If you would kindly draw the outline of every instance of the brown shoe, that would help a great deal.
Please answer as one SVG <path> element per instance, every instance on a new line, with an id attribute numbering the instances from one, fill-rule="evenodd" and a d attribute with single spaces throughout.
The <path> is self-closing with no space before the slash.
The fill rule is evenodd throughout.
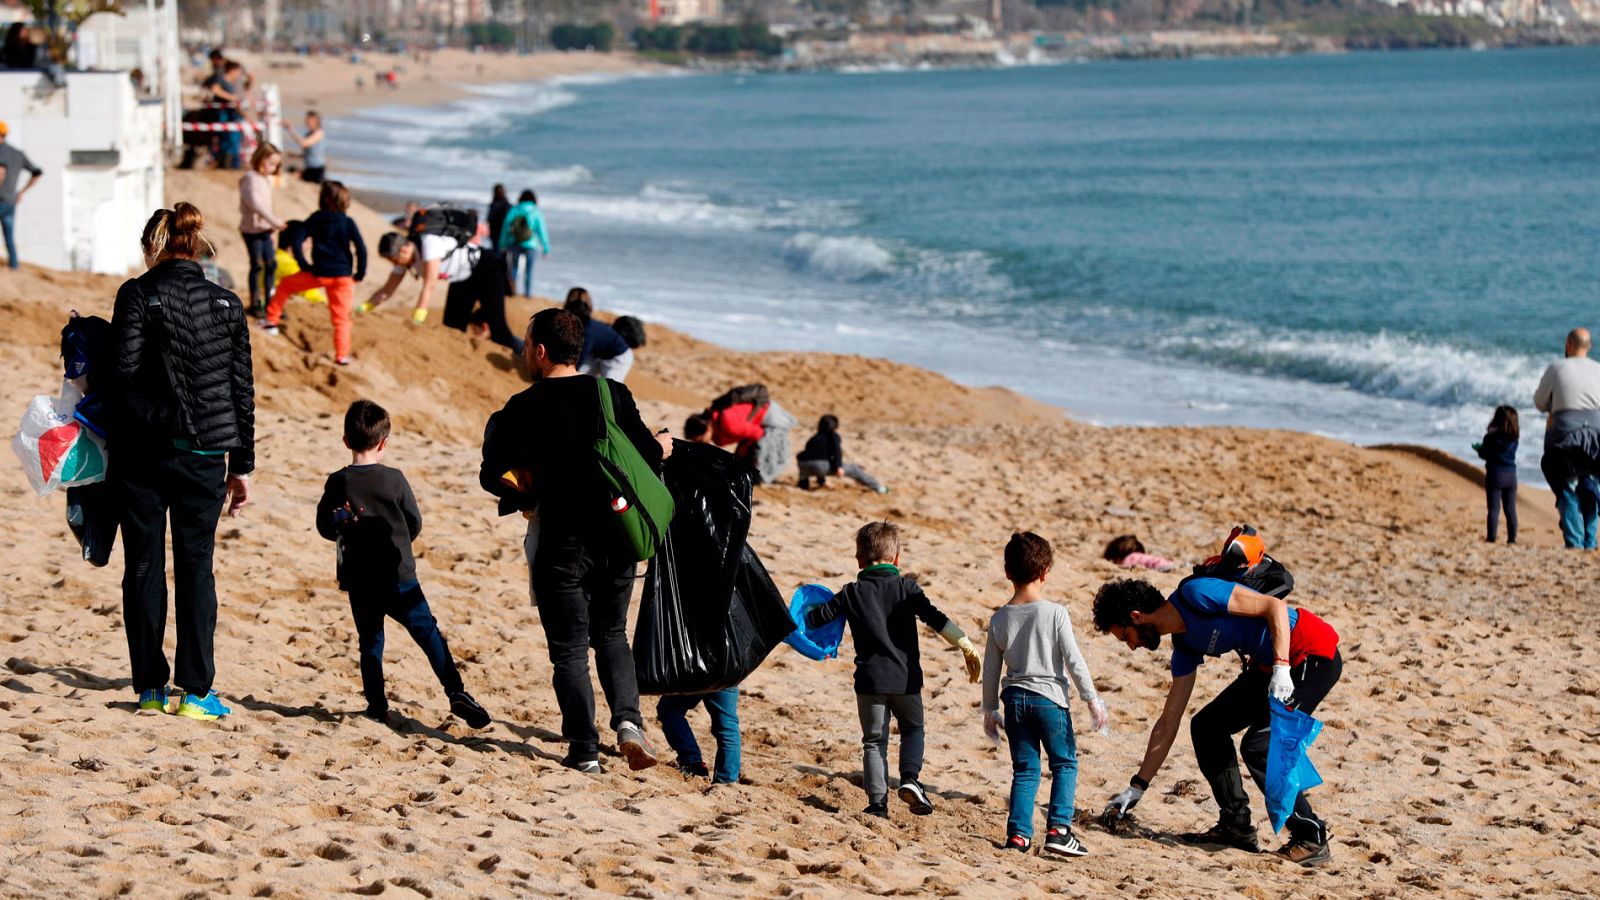
<path id="1" fill-rule="evenodd" d="M 1251 853 L 1259 852 L 1259 845 L 1255 828 L 1250 824 L 1237 825 L 1220 822 L 1207 831 L 1203 832 L 1180 834 L 1179 838 L 1184 842 L 1210 849 L 1220 849 L 1229 848 Z"/>
<path id="2" fill-rule="evenodd" d="M 1313 867 L 1328 863 L 1331 859 L 1330 845 L 1326 842 L 1318 844 L 1308 840 L 1291 840 L 1275 853 L 1288 861 L 1302 866 Z"/>

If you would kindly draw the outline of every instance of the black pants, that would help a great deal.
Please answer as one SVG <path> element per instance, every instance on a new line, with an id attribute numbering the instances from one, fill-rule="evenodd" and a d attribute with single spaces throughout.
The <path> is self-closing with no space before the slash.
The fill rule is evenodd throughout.
<path id="1" fill-rule="evenodd" d="M 171 674 L 163 648 L 167 609 L 165 538 L 169 515 L 172 533 L 177 629 L 175 684 L 184 691 L 202 696 L 211 690 L 214 678 L 213 639 L 217 613 L 213 558 L 216 528 L 226 495 L 226 466 L 223 458 L 202 456 L 174 449 L 144 453 L 120 445 L 111 458 L 111 476 L 121 508 L 121 527 L 124 548 L 123 611 L 131 662 L 133 686 L 137 691 L 165 687 Z"/>
<path id="2" fill-rule="evenodd" d="M 1252 665 L 1191 719 L 1191 735 L 1199 768 L 1211 786 L 1224 823 L 1247 827 L 1251 820 L 1248 798 L 1245 794 L 1231 737 L 1242 730 L 1245 734 L 1238 749 L 1253 780 L 1264 790 L 1266 765 L 1270 741 L 1269 674 Z M 1342 658 L 1337 651 L 1332 659 L 1308 657 L 1290 670 L 1295 687 L 1295 709 L 1312 713 L 1338 680 L 1342 671 Z M 1326 841 L 1326 824 L 1316 816 L 1302 791 L 1286 824 L 1292 839 L 1322 843 Z"/>
<path id="3" fill-rule="evenodd" d="M 1487 541 L 1492 543 L 1497 540 L 1500 512 L 1503 506 L 1506 522 L 1507 541 L 1513 543 L 1517 540 L 1518 524 L 1516 501 L 1517 487 L 1516 471 L 1512 469 L 1492 468 L 1486 471 L 1485 484 L 1487 507 Z"/>
<path id="4" fill-rule="evenodd" d="M 349 590 L 349 600 L 357 631 L 363 692 L 370 711 L 385 711 L 388 707 L 384 686 L 383 663 L 385 617 L 392 618 L 404 626 L 424 653 L 446 694 L 463 691 L 462 680 L 443 636 L 419 585 L 413 584 L 402 589 L 361 587 Z"/>
<path id="5" fill-rule="evenodd" d="M 508 286 L 504 260 L 500 254 L 490 249 L 483 249 L 470 276 L 463 281 L 452 283 L 448 287 L 443 319 L 444 326 L 464 331 L 469 324 L 483 324 L 488 326 L 490 339 L 520 355 L 523 342 L 507 325 L 505 304 Z"/>
<path id="6" fill-rule="evenodd" d="M 627 640 L 626 624 L 636 564 L 611 560 L 600 549 L 609 543 L 603 538 L 554 530 L 545 522 L 533 564 L 533 583 L 553 669 L 552 679 L 562 717 L 562 736 L 569 742 L 572 759 L 579 761 L 598 759 L 599 737 L 594 723 L 595 703 L 590 678 L 588 653 L 593 648 L 601 684 L 611 711 L 610 724 L 613 730 L 626 721 L 643 726 L 633 655 Z"/>
<path id="7" fill-rule="evenodd" d="M 252 314 L 263 315 L 267 302 L 271 297 L 275 288 L 276 260 L 276 249 L 273 231 L 256 233 L 242 233 L 249 260 L 249 292 Z"/>
<path id="8" fill-rule="evenodd" d="M 325 180 L 325 167 L 321 166 L 307 166 L 302 171 L 301 176 L 301 180 L 305 182 L 320 184 Z"/>

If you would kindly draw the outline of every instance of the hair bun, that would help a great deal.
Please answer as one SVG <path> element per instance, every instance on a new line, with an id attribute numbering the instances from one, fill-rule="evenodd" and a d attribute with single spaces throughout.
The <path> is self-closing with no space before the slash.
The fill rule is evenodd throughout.
<path id="1" fill-rule="evenodd" d="M 172 214 L 169 224 L 169 232 L 174 235 L 197 235 L 202 229 L 204 224 L 202 215 L 199 209 L 191 203 L 185 202 L 179 202 L 174 205 Z"/>

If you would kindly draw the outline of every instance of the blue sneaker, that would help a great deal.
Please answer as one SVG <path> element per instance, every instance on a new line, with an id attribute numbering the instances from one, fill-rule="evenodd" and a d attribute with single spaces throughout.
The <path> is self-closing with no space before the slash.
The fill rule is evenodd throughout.
<path id="1" fill-rule="evenodd" d="M 147 689 L 140 692 L 137 710 L 142 711 L 153 711 L 163 713 L 170 713 L 170 696 L 167 686 L 161 688 Z"/>
<path id="2" fill-rule="evenodd" d="M 185 692 L 175 715 L 193 719 L 211 721 L 229 715 L 232 710 L 224 705 L 216 693 L 212 691 L 203 696 L 199 696 Z"/>

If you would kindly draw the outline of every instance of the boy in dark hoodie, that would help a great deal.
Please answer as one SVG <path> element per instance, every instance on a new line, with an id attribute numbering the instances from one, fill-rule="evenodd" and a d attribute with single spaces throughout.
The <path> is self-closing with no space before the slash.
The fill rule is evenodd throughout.
<path id="1" fill-rule="evenodd" d="M 290 248 L 301 271 L 280 281 L 268 305 L 264 325 L 265 333 L 277 335 L 283 309 L 290 295 L 319 287 L 325 289 L 333 327 L 335 363 L 347 366 L 351 360 L 351 339 L 355 284 L 364 280 L 367 264 L 367 250 L 357 225 L 346 213 L 350 203 L 349 192 L 341 182 L 329 181 L 322 184 L 319 199 L 319 210 L 304 221 L 303 230 L 312 243 L 311 261 L 307 262 L 302 249 L 303 240 L 295 239 Z"/>
<path id="2" fill-rule="evenodd" d="M 413 494 L 402 472 L 381 464 L 392 425 L 384 408 L 366 399 L 351 404 L 344 422 L 344 442 L 352 453 L 352 464 L 330 475 L 316 510 L 316 527 L 321 537 L 338 542 L 338 585 L 347 592 L 358 635 L 361 674 L 368 717 L 388 722 L 388 705 L 383 678 L 384 619 L 392 618 L 404 625 L 423 651 L 447 695 L 451 711 L 474 729 L 486 727 L 491 721 L 486 711 L 465 691 L 457 667 L 418 582 L 411 544 L 421 530 L 421 517 Z"/>
<path id="3" fill-rule="evenodd" d="M 820 418 L 815 435 L 809 439 L 802 451 L 798 456 L 799 486 L 803 489 L 811 489 L 811 478 L 816 478 L 818 485 L 825 487 L 829 476 L 848 477 L 877 493 L 888 494 L 888 488 L 872 476 L 858 464 L 844 461 L 838 418 L 830 413 Z"/>
<path id="4" fill-rule="evenodd" d="M 914 815 L 928 815 L 934 808 L 919 780 L 923 762 L 924 728 L 921 692 L 923 679 L 916 625 L 919 618 L 963 653 L 969 681 L 976 684 L 981 678 L 982 660 L 972 643 L 958 626 L 934 606 L 914 580 L 901 575 L 898 568 L 901 544 L 898 526 L 888 522 L 872 522 L 856 533 L 856 558 L 861 570 L 857 581 L 845 586 L 832 600 L 807 610 L 804 625 L 816 629 L 844 615 L 856 650 L 855 687 L 863 737 L 863 780 L 869 803 L 863 813 L 888 818 L 887 749 L 891 713 L 901 730 L 899 767 L 901 784 L 897 794 Z"/>

